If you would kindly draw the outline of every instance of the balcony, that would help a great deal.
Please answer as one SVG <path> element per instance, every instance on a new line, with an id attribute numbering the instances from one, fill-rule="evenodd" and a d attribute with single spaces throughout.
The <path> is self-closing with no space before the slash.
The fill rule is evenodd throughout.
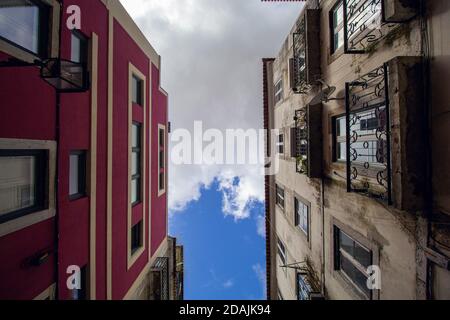
<path id="1" fill-rule="evenodd" d="M 358 54 L 371 52 L 379 42 L 393 32 L 403 23 L 407 22 L 416 16 L 417 12 L 417 3 L 414 1 L 388 0 L 344 0 L 344 43 L 345 53 Z"/>
<path id="2" fill-rule="evenodd" d="M 320 52 L 320 14 L 318 9 L 306 9 L 298 21 L 296 30 L 293 34 L 293 58 L 291 58 L 289 62 L 290 78 L 290 85 L 294 92 L 298 94 L 306 94 L 309 90 L 311 85 L 315 84 L 316 80 L 320 78 L 320 58 L 317 52 Z"/>
<path id="3" fill-rule="evenodd" d="M 41 63 L 39 63 L 41 67 L 41 77 L 60 92 L 82 92 L 88 90 L 89 84 L 87 68 L 82 64 L 62 59 L 48 59 Z"/>
<path id="4" fill-rule="evenodd" d="M 308 105 L 305 107 L 296 111 L 294 119 L 296 125 L 291 130 L 291 156 L 296 159 L 296 171 L 297 173 L 306 175 L 311 178 L 319 178 L 322 174 L 322 104 L 317 105 Z"/>
<path id="5" fill-rule="evenodd" d="M 354 81 L 346 84 L 346 148 L 347 170 L 347 191 L 364 194 L 378 199 L 403 210 L 418 210 L 423 206 L 424 164 L 423 150 L 426 142 L 424 131 L 423 96 L 420 58 L 408 57 L 398 57 Z"/>

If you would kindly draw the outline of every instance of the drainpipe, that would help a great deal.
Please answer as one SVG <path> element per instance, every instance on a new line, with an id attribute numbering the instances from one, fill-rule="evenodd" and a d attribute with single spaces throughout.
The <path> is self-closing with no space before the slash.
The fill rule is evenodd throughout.
<path id="1" fill-rule="evenodd" d="M 322 258 L 321 279 L 321 292 L 324 297 L 325 297 L 325 252 L 326 254 L 325 245 L 325 212 L 324 207 L 325 203 L 324 198 L 325 194 L 324 187 L 324 178 L 322 175 L 321 182 L 321 205 L 322 225 Z"/>
<path id="2" fill-rule="evenodd" d="M 61 93 L 56 89 L 56 96 L 55 100 L 56 108 L 55 131 L 56 145 L 56 153 L 55 176 L 55 237 L 54 242 L 55 250 L 54 248 L 55 268 L 55 280 L 56 284 L 55 289 L 55 299 L 59 300 L 59 253 L 59 212 L 60 214 L 59 205 L 59 171 L 60 149 L 60 119 L 61 97 Z M 61 52 L 63 15 L 63 11 L 64 5 L 63 0 L 60 0 L 60 11 L 58 37 L 58 58 L 62 57 L 61 56 Z"/>

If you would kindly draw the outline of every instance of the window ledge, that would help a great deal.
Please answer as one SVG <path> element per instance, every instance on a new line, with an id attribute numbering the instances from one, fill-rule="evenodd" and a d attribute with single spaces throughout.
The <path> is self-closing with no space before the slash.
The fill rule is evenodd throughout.
<path id="1" fill-rule="evenodd" d="M 55 216 L 55 209 L 46 209 L 46 210 L 35 212 L 13 220 L 8 221 L 0 225 L 0 237 L 2 237 L 12 233 L 16 232 L 33 225 L 49 219 Z"/>

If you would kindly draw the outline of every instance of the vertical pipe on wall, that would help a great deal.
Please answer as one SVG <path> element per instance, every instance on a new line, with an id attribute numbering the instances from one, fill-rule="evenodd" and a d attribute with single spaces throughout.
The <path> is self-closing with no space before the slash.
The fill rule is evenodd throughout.
<path id="1" fill-rule="evenodd" d="M 56 89 L 55 122 L 56 155 L 55 172 L 55 239 L 54 247 L 55 246 L 54 252 L 55 266 L 55 299 L 59 301 L 59 294 L 60 290 L 59 285 L 59 252 L 58 254 L 59 246 L 59 189 L 59 172 L 60 150 L 60 117 L 61 97 L 61 93 Z M 62 31 L 63 17 L 63 11 L 64 5 L 63 0 L 59 0 L 60 7 L 60 11 L 58 33 L 58 58 L 61 58 Z"/>

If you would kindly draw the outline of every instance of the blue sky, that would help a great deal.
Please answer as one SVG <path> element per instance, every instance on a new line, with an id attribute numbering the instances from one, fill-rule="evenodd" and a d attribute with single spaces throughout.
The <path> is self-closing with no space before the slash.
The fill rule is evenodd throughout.
<path id="1" fill-rule="evenodd" d="M 201 119 L 204 130 L 212 128 L 222 131 L 229 129 L 259 129 L 263 126 L 262 103 L 262 58 L 276 56 L 283 44 L 303 5 L 301 2 L 263 2 L 259 0 L 120 0 L 142 31 L 160 55 L 162 60 L 162 85 L 169 95 L 169 118 L 172 130 L 185 129 L 192 132 L 194 122 Z M 186 299 L 264 299 L 265 253 L 263 206 L 264 196 L 264 180 L 259 166 L 181 165 L 177 166 L 169 161 L 169 188 L 170 232 L 179 239 L 185 247 Z"/>
<path id="2" fill-rule="evenodd" d="M 185 299 L 200 299 L 213 300 L 236 299 L 250 300 L 265 299 L 265 240 L 257 232 L 257 220 L 264 210 L 264 205 L 260 202 L 253 202 L 250 206 L 251 217 L 244 220 L 237 221 L 231 216 L 225 216 L 222 211 L 222 193 L 219 189 L 219 182 L 215 181 L 208 189 L 202 188 L 200 201 L 191 202 L 182 213 L 177 213 L 172 216 L 170 233 L 178 238 L 185 247 Z"/>

